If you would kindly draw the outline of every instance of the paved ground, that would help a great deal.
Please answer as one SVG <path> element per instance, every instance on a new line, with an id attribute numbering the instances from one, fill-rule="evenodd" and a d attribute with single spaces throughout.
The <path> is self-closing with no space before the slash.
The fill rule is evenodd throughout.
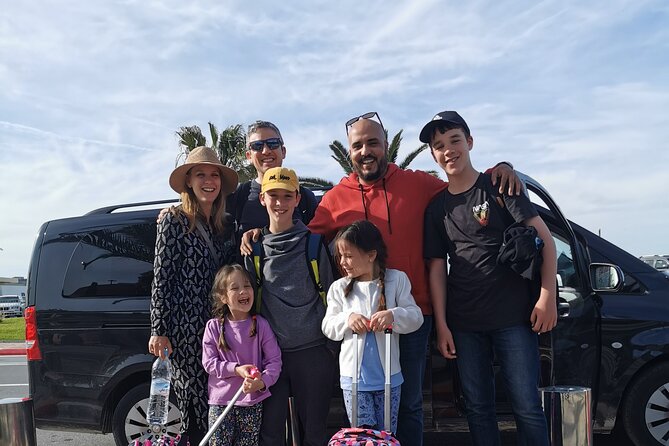
<path id="1" fill-rule="evenodd" d="M 0 341 L 0 355 L 24 355 L 26 349 L 25 342 L 10 342 Z"/>
<path id="2" fill-rule="evenodd" d="M 53 445 L 87 446 L 89 445 L 114 446 L 113 435 L 92 434 L 58 431 L 49 431 L 37 429 L 37 441 L 40 446 Z M 458 432 L 445 434 L 425 433 L 425 446 L 438 446 L 446 444 L 450 446 L 466 446 L 471 445 L 468 432 Z M 0 342 L 0 356 L 18 355 L 25 356 L 25 344 L 21 342 Z M 620 438 L 611 437 L 607 435 L 595 435 L 594 442 L 595 446 L 630 446 L 629 440 Z M 515 445 L 515 432 L 502 432 L 502 445 L 507 446 Z M 27 384 L 20 384 L 15 391 L 27 395 Z M 10 396 L 15 397 L 20 395 L 9 394 L 3 395 L 8 389 L 0 390 L 0 398 Z M 3 360 L 10 361 L 13 359 L 8 357 Z M 10 382 L 17 382 L 21 380 L 14 379 Z"/>

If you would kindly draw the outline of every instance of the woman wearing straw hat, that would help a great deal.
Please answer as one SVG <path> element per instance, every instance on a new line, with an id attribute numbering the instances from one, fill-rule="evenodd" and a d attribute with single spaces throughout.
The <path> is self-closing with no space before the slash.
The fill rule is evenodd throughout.
<path id="1" fill-rule="evenodd" d="M 171 209 L 158 224 L 154 265 L 154 277 L 151 302 L 151 337 L 149 341 L 149 353 L 163 357 L 165 347 L 169 352 L 172 365 L 172 384 L 182 416 L 182 444 L 189 440 L 191 445 L 197 445 L 205 435 L 208 426 L 207 375 L 201 365 L 202 349 L 202 337 L 207 320 L 211 318 L 211 306 L 210 293 L 214 276 L 220 267 L 232 261 L 234 255 L 233 247 L 223 243 L 224 217 L 226 196 L 236 189 L 238 178 L 237 173 L 222 164 L 213 150 L 207 147 L 197 147 L 190 152 L 184 164 L 176 168 L 169 177 L 169 184 L 181 197 L 181 204 Z"/>

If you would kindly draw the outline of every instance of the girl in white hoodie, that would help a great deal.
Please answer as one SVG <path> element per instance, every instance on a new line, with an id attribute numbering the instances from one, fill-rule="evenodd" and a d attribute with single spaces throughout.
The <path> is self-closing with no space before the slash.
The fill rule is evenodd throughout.
<path id="1" fill-rule="evenodd" d="M 343 340 L 339 357 L 341 377 L 340 381 L 348 416 L 351 421 L 351 386 L 354 372 L 359 376 L 358 393 L 358 426 L 381 430 L 383 426 L 384 374 L 383 353 L 385 349 L 384 329 L 391 325 L 393 329 L 391 348 L 391 431 L 396 432 L 401 385 L 403 381 L 399 359 L 399 335 L 413 332 L 423 324 L 423 317 L 411 294 L 411 285 L 405 272 L 386 268 L 387 250 L 381 234 L 374 224 L 364 219 L 342 228 L 335 238 L 336 257 L 343 276 L 329 287 L 327 311 L 322 323 L 322 331 L 328 338 L 338 341 Z M 355 355 L 359 355 L 358 370 L 354 370 Z M 359 334 L 356 346 L 353 338 L 353 332 Z"/>

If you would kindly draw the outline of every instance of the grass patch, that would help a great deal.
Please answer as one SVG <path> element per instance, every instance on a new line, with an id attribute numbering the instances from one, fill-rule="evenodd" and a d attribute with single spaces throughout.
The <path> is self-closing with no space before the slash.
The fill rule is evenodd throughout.
<path id="1" fill-rule="evenodd" d="M 8 318 L 0 319 L 0 341 L 25 341 L 25 323 L 24 318 L 20 317 L 21 318 L 15 317 L 17 318 Z"/>

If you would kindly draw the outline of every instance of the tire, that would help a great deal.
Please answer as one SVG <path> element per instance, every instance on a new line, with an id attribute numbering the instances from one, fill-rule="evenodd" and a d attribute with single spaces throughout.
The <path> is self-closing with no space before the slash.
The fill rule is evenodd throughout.
<path id="1" fill-rule="evenodd" d="M 669 436 L 669 423 L 667 417 L 667 411 L 669 411 L 669 363 L 664 362 L 655 366 L 638 377 L 629 389 L 625 398 L 622 412 L 624 429 L 631 440 L 636 446 L 667 445 Z"/>
<path id="2" fill-rule="evenodd" d="M 170 395 L 170 400 L 168 414 L 168 420 L 165 427 L 159 437 L 152 433 L 146 419 L 146 409 L 148 405 L 149 393 L 149 383 L 139 385 L 133 388 L 124 395 L 117 404 L 112 417 L 112 429 L 115 441 L 117 446 L 127 446 L 136 440 L 143 445 L 146 440 L 151 440 L 153 444 L 161 436 L 175 437 L 179 434 L 181 427 L 181 416 L 173 398 L 173 394 Z"/>

